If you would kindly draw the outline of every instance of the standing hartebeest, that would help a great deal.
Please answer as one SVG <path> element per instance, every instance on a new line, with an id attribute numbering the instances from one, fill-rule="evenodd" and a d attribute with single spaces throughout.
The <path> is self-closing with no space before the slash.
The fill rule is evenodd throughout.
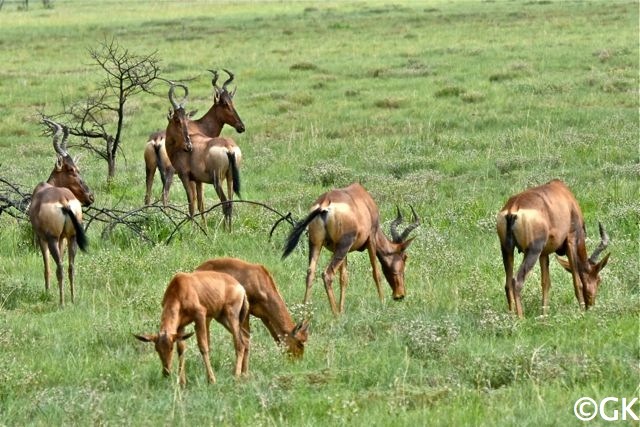
<path id="1" fill-rule="evenodd" d="M 67 128 L 47 119 L 43 120 L 53 131 L 53 145 L 57 155 L 57 161 L 47 181 L 39 183 L 34 189 L 28 214 L 42 253 L 44 265 L 45 288 L 48 292 L 50 285 L 50 275 L 49 252 L 56 263 L 56 273 L 59 289 L 60 305 L 64 306 L 63 279 L 63 269 L 62 260 L 66 241 L 69 247 L 68 262 L 68 277 L 70 286 L 71 300 L 74 301 L 74 261 L 78 246 L 85 251 L 87 242 L 82 223 L 82 206 L 89 206 L 94 200 L 94 196 L 83 180 L 74 161 L 67 152 L 66 144 L 69 134 Z M 59 139 L 62 133 L 62 143 Z"/>
<path id="2" fill-rule="evenodd" d="M 168 192 L 171 184 L 174 171 L 166 152 L 165 143 L 166 131 L 157 131 L 151 133 L 145 146 L 144 154 L 146 178 L 146 190 L 144 203 L 146 205 L 150 204 L 154 177 L 156 169 L 159 171 L 163 188 L 162 195 L 162 200 L 163 206 L 166 206 L 168 199 Z"/>
<path id="3" fill-rule="evenodd" d="M 191 323 L 195 323 L 195 332 L 209 383 L 215 383 L 215 378 L 209 357 L 209 337 L 210 323 L 213 318 L 221 324 L 232 334 L 236 356 L 234 373 L 236 377 L 248 372 L 249 334 L 248 327 L 249 306 L 245 290 L 231 275 L 213 271 L 199 271 L 191 273 L 177 273 L 170 282 L 163 296 L 160 330 L 158 334 L 133 335 L 142 342 L 153 342 L 163 366 L 163 375 L 170 376 L 174 345 L 176 344 L 179 361 L 179 381 L 183 386 L 186 382 L 184 353 L 186 348 L 185 340 L 193 335 L 193 333 L 184 334 L 185 327 Z"/>
<path id="4" fill-rule="evenodd" d="M 308 337 L 308 323 L 305 319 L 296 325 L 290 315 L 283 299 L 269 271 L 262 265 L 249 263 L 240 259 L 232 258 L 220 258 L 218 259 L 211 259 L 198 266 L 196 270 L 211 270 L 226 273 L 234 277 L 245 288 L 250 307 L 250 314 L 261 319 L 275 341 L 286 346 L 288 353 L 294 357 L 303 357 L 304 347 Z"/>
<path id="5" fill-rule="evenodd" d="M 398 215 L 391 225 L 392 241 L 383 234 L 380 224 L 378 207 L 365 188 L 356 182 L 345 188 L 332 190 L 320 196 L 312 206 L 309 215 L 295 226 L 286 241 L 283 258 L 287 257 L 295 248 L 303 231 L 308 227 L 309 241 L 309 262 L 304 300 L 305 305 L 309 300 L 318 259 L 323 246 L 333 252 L 331 260 L 323 274 L 323 280 L 332 311 L 336 315 L 343 312 L 347 279 L 347 254 L 352 251 L 368 251 L 374 279 L 380 300 L 384 301 L 380 282 L 379 273 L 375 259 L 379 260 L 385 277 L 392 290 L 394 300 L 401 300 L 405 297 L 404 274 L 406 257 L 405 251 L 414 238 L 407 239 L 409 233 L 419 225 L 419 219 L 412 207 L 413 221 L 400 235 L 397 231 L 397 226 L 403 221 L 398 208 Z M 340 270 L 340 299 L 339 312 L 336 306 L 332 285 L 333 275 Z"/>
<path id="6" fill-rule="evenodd" d="M 234 192 L 239 194 L 240 186 L 239 165 L 241 161 L 241 151 L 235 142 L 230 138 L 221 137 L 211 138 L 200 133 L 193 132 L 191 123 L 184 109 L 184 104 L 176 102 L 174 94 L 176 85 L 181 87 L 185 90 L 184 100 L 188 95 L 188 90 L 186 86 L 179 84 L 172 84 L 169 91 L 169 98 L 172 105 L 173 111 L 170 115 L 166 133 L 166 139 L 165 144 L 170 160 L 182 182 L 186 192 L 189 205 L 189 214 L 193 218 L 196 199 L 205 227 L 203 195 L 203 183 L 212 183 L 223 205 L 226 228 L 231 229 L 232 202 Z M 228 196 L 224 195 L 221 183 L 227 180 Z"/>
<path id="7" fill-rule="evenodd" d="M 190 132 L 199 133 L 211 137 L 218 137 L 225 124 L 233 127 L 239 133 L 244 132 L 245 127 L 235 108 L 233 101 L 235 90 L 230 93 L 227 86 L 235 79 L 232 73 L 225 69 L 229 77 L 220 88 L 217 84 L 218 74 L 217 70 L 208 70 L 213 74 L 212 83 L 214 90 L 214 102 L 211 108 L 200 119 L 189 121 Z M 144 154 L 146 174 L 146 185 L 145 204 L 150 204 L 154 176 L 156 168 L 159 170 L 161 179 L 163 185 L 162 200 L 164 207 L 167 203 L 169 191 L 175 170 L 172 165 L 166 150 L 165 141 L 166 131 L 159 131 L 151 134 L 146 144 Z M 195 112 L 191 112 L 188 117 L 192 116 Z"/>
<path id="8" fill-rule="evenodd" d="M 575 295 L 581 306 L 587 309 L 594 304 L 600 280 L 599 272 L 606 266 L 610 253 L 597 263 L 600 253 L 608 246 L 608 237 L 602 224 L 599 225 L 601 241 L 590 257 L 587 256 L 585 241 L 585 224 L 579 204 L 567 186 L 561 180 L 553 180 L 543 185 L 529 189 L 511 197 L 497 215 L 497 232 L 499 236 L 506 277 L 505 288 L 509 311 L 515 311 L 519 317 L 523 317 L 521 298 L 521 292 L 525 279 L 539 258 L 541 273 L 543 315 L 547 314 L 549 298 L 550 281 L 549 270 L 549 254 L 566 255 L 569 261 L 557 258 L 561 265 L 572 274 Z M 524 253 L 524 259 L 514 279 L 513 275 L 514 249 Z"/>

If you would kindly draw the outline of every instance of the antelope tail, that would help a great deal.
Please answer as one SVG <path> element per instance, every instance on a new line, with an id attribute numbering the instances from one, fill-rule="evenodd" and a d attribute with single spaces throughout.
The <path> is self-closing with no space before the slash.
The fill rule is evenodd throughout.
<path id="1" fill-rule="evenodd" d="M 239 169 L 237 163 L 235 153 L 231 151 L 228 151 L 227 154 L 231 170 L 233 182 L 233 189 L 240 199 L 242 198 L 240 194 L 240 190 L 241 186 Z"/>
<path id="2" fill-rule="evenodd" d="M 76 241 L 79 247 L 82 251 L 86 251 L 88 245 L 88 241 L 84 230 L 82 226 L 73 212 L 68 206 L 61 207 L 64 214 L 66 214 L 70 219 L 74 227 L 76 235 Z"/>
<path id="3" fill-rule="evenodd" d="M 516 245 L 515 238 L 514 239 L 513 229 L 515 222 L 517 219 L 517 215 L 513 214 L 505 214 L 506 226 L 506 233 L 505 240 L 506 249 L 511 253 Z"/>
<path id="4" fill-rule="evenodd" d="M 155 153 L 157 165 L 163 186 L 163 190 L 166 185 L 165 166 L 163 163 L 162 155 L 161 157 L 160 152 L 160 146 L 154 143 L 153 148 Z"/>
<path id="5" fill-rule="evenodd" d="M 324 211 L 319 207 L 313 211 L 303 220 L 297 223 L 289 235 L 286 242 L 284 251 L 282 257 L 282 259 L 286 258 L 293 250 L 297 245 L 299 241 L 300 237 L 309 224 L 319 215 Z"/>

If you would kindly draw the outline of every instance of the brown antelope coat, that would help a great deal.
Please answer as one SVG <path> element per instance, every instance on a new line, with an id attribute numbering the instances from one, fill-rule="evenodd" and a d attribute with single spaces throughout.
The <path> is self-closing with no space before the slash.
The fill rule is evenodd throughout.
<path id="1" fill-rule="evenodd" d="M 212 318 L 222 325 L 232 334 L 236 355 L 235 376 L 248 372 L 249 337 L 248 324 L 249 307 L 244 288 L 232 277 L 224 273 L 212 271 L 199 271 L 191 273 L 177 273 L 170 282 L 164 294 L 162 303 L 163 307 L 159 334 L 133 335 L 142 342 L 153 342 L 162 364 L 164 376 L 170 376 L 174 345 L 176 344 L 179 361 L 179 380 L 181 384 L 186 384 L 184 352 L 186 348 L 184 340 L 191 337 L 193 333 L 185 334 L 184 328 L 191 323 L 195 323 L 195 332 L 209 383 L 215 383 L 215 377 L 209 358 L 209 328 Z"/>
<path id="2" fill-rule="evenodd" d="M 229 92 L 227 87 L 233 80 L 233 74 L 226 70 L 229 75 L 229 79 L 225 81 L 222 87 L 217 87 L 218 72 L 210 69 L 213 74 L 212 85 L 214 89 L 214 102 L 206 114 L 196 120 L 190 120 L 188 123 L 189 133 L 200 134 L 210 137 L 218 137 L 225 124 L 231 126 L 239 133 L 246 131 L 244 125 L 234 106 L 233 99 L 235 91 Z M 151 199 L 151 192 L 155 171 L 158 166 L 163 184 L 163 191 L 162 200 L 165 207 L 168 200 L 168 193 L 173 180 L 174 169 L 167 153 L 165 143 L 166 131 L 151 133 L 145 148 L 144 154 L 146 167 L 146 186 L 145 204 L 149 204 Z M 190 112 L 187 117 L 190 118 L 195 112 Z"/>
<path id="3" fill-rule="evenodd" d="M 220 137 L 212 138 L 194 129 L 191 121 L 185 113 L 183 104 L 178 104 L 174 97 L 175 85 L 172 85 L 168 95 L 174 109 L 166 131 L 166 149 L 172 164 L 182 182 L 186 192 L 189 205 L 189 215 L 194 217 L 196 198 L 204 223 L 203 183 L 212 183 L 223 205 L 226 228 L 231 229 L 232 203 L 224 203 L 232 200 L 234 192 L 240 194 L 240 181 L 239 168 L 242 158 L 240 149 L 232 139 L 227 137 Z M 222 183 L 227 180 L 227 196 L 222 189 Z M 188 95 L 187 86 L 181 85 L 184 89 Z"/>
<path id="4" fill-rule="evenodd" d="M 34 189 L 28 213 L 31 224 L 38 241 L 42 253 L 44 268 L 45 289 L 48 291 L 50 287 L 50 253 L 56 264 L 56 275 L 58 283 L 60 305 L 64 306 L 63 277 L 63 267 L 62 262 L 65 246 L 69 246 L 68 261 L 68 276 L 72 303 L 74 299 L 74 260 L 78 247 L 85 251 L 87 242 L 82 225 L 82 206 L 89 206 L 94 200 L 94 196 L 83 180 L 75 163 L 66 150 L 66 143 L 68 136 L 68 129 L 45 118 L 45 123 L 54 130 L 53 145 L 57 155 L 57 161 L 47 181 L 39 183 Z M 58 143 L 61 134 L 63 135 L 62 144 Z"/>
<path id="5" fill-rule="evenodd" d="M 336 315 L 344 310 L 344 300 L 347 283 L 347 274 L 346 257 L 349 252 L 367 250 L 372 268 L 374 279 L 380 300 L 384 301 L 376 259 L 381 263 L 383 273 L 392 290 L 393 300 L 401 300 L 405 296 L 404 273 L 406 257 L 405 251 L 413 239 L 407 239 L 409 233 L 419 225 L 419 219 L 413 211 L 414 221 L 400 236 L 395 229 L 402 219 L 398 210 L 398 216 L 391 225 L 392 241 L 387 238 L 380 227 L 379 212 L 376 204 L 364 187 L 356 182 L 347 187 L 330 191 L 320 196 L 311 207 L 309 215 L 294 227 L 286 242 L 283 258 L 289 255 L 296 246 L 303 231 L 308 227 L 309 243 L 309 261 L 304 302 L 309 301 L 317 263 L 322 247 L 329 249 L 333 254 L 330 262 L 323 274 L 323 281 L 332 310 Z M 332 287 L 333 275 L 340 270 L 340 307 L 338 311 Z"/>
<path id="6" fill-rule="evenodd" d="M 236 258 L 220 258 L 209 260 L 198 266 L 196 270 L 212 270 L 226 273 L 234 277 L 246 290 L 250 308 L 250 314 L 261 319 L 275 341 L 285 345 L 290 355 L 296 357 L 303 357 L 304 347 L 308 337 L 308 321 L 302 321 L 296 325 L 289 314 L 285 303 L 269 271 L 263 265 L 250 263 Z"/>
<path id="7" fill-rule="evenodd" d="M 538 259 L 540 263 L 541 271 L 543 315 L 547 313 L 550 286 L 549 265 L 549 254 L 567 255 L 567 260 L 558 259 L 562 266 L 572 274 L 575 294 L 581 306 L 587 308 L 594 304 L 600 280 L 599 273 L 608 262 L 609 253 L 598 263 L 598 257 L 608 244 L 608 237 L 604 228 L 600 225 L 601 242 L 592 255 L 588 257 L 585 242 L 585 224 L 579 204 L 567 186 L 561 180 L 554 180 L 542 185 L 525 191 L 511 197 L 497 215 L 497 232 L 500 240 L 503 262 L 506 274 L 505 291 L 510 311 L 515 311 L 519 317 L 523 316 L 521 292 L 525 279 Z M 524 253 L 523 261 L 514 279 L 513 275 L 513 253 L 515 248 Z"/>

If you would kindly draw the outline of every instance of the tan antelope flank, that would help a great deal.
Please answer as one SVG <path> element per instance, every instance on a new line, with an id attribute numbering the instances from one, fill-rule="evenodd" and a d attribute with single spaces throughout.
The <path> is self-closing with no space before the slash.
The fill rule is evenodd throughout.
<path id="1" fill-rule="evenodd" d="M 561 180 L 553 180 L 543 185 L 528 189 L 511 197 L 497 215 L 497 231 L 500 241 L 503 262 L 506 275 L 505 289 L 509 310 L 516 312 L 519 317 L 523 317 L 521 294 L 525 279 L 539 258 L 541 273 L 543 314 L 546 315 L 548 310 L 550 282 L 549 269 L 549 254 L 567 255 L 567 260 L 557 258 L 561 265 L 572 274 L 575 295 L 581 307 L 587 309 L 594 304 L 600 280 L 599 272 L 606 266 L 610 253 L 599 262 L 597 261 L 602 251 L 607 247 L 609 238 L 603 226 L 599 224 L 601 241 L 590 257 L 588 257 L 585 242 L 586 231 L 583 216 L 577 200 L 566 185 Z M 515 248 L 524 253 L 523 261 L 515 277 L 513 275 L 514 253 Z"/>
<path id="2" fill-rule="evenodd" d="M 50 273 L 49 254 L 51 254 L 56 264 L 56 275 L 58 283 L 60 305 L 64 306 L 63 277 L 63 267 L 62 260 L 65 249 L 65 244 L 68 243 L 68 276 L 72 303 L 74 299 L 74 260 L 78 247 L 84 251 L 87 246 L 87 241 L 82 224 L 82 206 L 89 206 L 94 200 L 94 196 L 83 180 L 74 161 L 67 152 L 68 129 L 48 119 L 43 120 L 53 131 L 53 144 L 57 157 L 56 163 L 47 181 L 39 183 L 34 189 L 28 214 L 42 253 L 44 264 L 45 289 L 48 291 L 50 287 Z M 61 134 L 63 140 L 59 142 Z"/>
<path id="3" fill-rule="evenodd" d="M 239 133 L 244 132 L 245 128 L 243 123 L 237 112 L 233 103 L 233 97 L 236 91 L 228 92 L 227 85 L 232 82 L 234 77 L 228 70 L 223 70 L 229 75 L 229 79 L 224 82 L 222 88 L 217 86 L 218 74 L 217 70 L 208 70 L 213 74 L 212 83 L 214 90 L 214 102 L 211 108 L 199 119 L 189 122 L 189 128 L 194 132 L 213 137 L 219 136 L 225 124 L 233 127 Z M 150 204 L 153 182 L 156 169 L 160 172 L 161 181 L 163 185 L 162 198 L 163 205 L 166 206 L 168 199 L 168 194 L 172 183 L 175 170 L 171 164 L 165 145 L 166 131 L 158 131 L 151 134 L 145 148 L 144 155 L 146 171 L 146 185 L 145 204 Z M 192 117 L 195 112 L 190 112 L 188 118 Z"/>
<path id="4" fill-rule="evenodd" d="M 180 86 L 185 90 L 184 103 L 188 96 L 188 88 L 183 85 L 172 84 L 168 94 L 173 110 L 167 127 L 165 145 L 171 162 L 182 182 L 186 192 L 189 205 L 189 215 L 193 218 L 197 197 L 198 208 L 202 216 L 202 221 L 205 226 L 203 195 L 203 183 L 209 183 L 213 185 L 223 205 L 223 210 L 226 228 L 230 231 L 231 227 L 232 205 L 233 193 L 240 194 L 240 179 L 239 168 L 242 158 L 240 149 L 231 138 L 223 137 L 212 138 L 201 133 L 194 132 L 190 126 L 191 122 L 185 112 L 183 103 L 176 102 L 174 95 L 175 87 Z M 222 189 L 222 183 L 225 179 L 227 183 L 227 196 Z"/>
<path id="5" fill-rule="evenodd" d="M 174 344 L 176 345 L 179 361 L 179 381 L 182 385 L 186 384 L 184 352 L 186 348 L 185 340 L 194 334 L 184 332 L 185 327 L 191 323 L 195 323 L 195 333 L 206 371 L 208 381 L 214 384 L 216 380 L 209 358 L 209 329 L 211 320 L 214 319 L 221 324 L 232 334 L 236 357 L 234 372 L 236 377 L 248 372 L 249 336 L 248 324 L 249 308 L 245 290 L 231 275 L 213 271 L 199 271 L 191 273 L 177 273 L 171 280 L 163 296 L 160 329 L 158 334 L 133 335 L 139 340 L 153 343 L 162 363 L 163 375 L 168 377 L 171 373 Z"/>
<path id="6" fill-rule="evenodd" d="M 297 358 L 303 356 L 305 343 L 308 337 L 308 323 L 305 319 L 296 325 L 290 315 L 279 291 L 269 271 L 262 265 L 249 263 L 240 259 L 232 258 L 210 259 L 198 266 L 196 270 L 211 270 L 226 273 L 234 277 L 245 288 L 250 308 L 250 314 L 261 319 L 275 341 L 284 345 L 290 355 Z"/>
<path id="7" fill-rule="evenodd" d="M 304 300 L 305 305 L 310 298 L 317 262 L 323 246 L 334 253 L 322 276 L 332 312 L 336 315 L 344 311 L 344 302 L 347 283 L 347 254 L 352 251 L 368 251 L 374 279 L 380 300 L 384 301 L 380 282 L 380 277 L 376 262 L 376 257 L 380 262 L 383 273 L 392 290 L 393 300 L 401 300 L 405 296 L 404 273 L 407 256 L 405 251 L 414 238 L 407 239 L 409 233 L 419 225 L 419 219 L 412 207 L 413 221 L 400 235 L 397 231 L 397 226 L 403 221 L 398 208 L 398 215 L 391 225 L 392 241 L 383 234 L 380 224 L 378 207 L 367 191 L 357 182 L 345 188 L 333 190 L 321 195 L 311 207 L 309 215 L 295 226 L 286 241 L 283 258 L 287 257 L 293 250 L 297 244 L 303 231 L 308 227 L 309 243 L 309 262 Z M 332 286 L 333 276 L 340 270 L 340 294 L 339 311 L 336 304 Z"/>

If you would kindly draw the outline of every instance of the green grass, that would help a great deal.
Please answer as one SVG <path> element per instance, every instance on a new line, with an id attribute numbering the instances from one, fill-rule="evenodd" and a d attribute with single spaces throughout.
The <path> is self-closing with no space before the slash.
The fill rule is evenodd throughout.
<path id="1" fill-rule="evenodd" d="M 638 224 L 640 220 L 638 138 L 638 6 L 633 1 L 551 2 L 222 2 L 58 1 L 47 11 L 36 3 L 25 13 L 9 2 L 0 12 L 0 165 L 0 176 L 29 189 L 48 176 L 54 160 L 50 139 L 42 136 L 36 112 L 58 113 L 65 102 L 82 99 L 95 91 L 103 77 L 91 63 L 87 50 L 112 37 L 138 55 L 157 50 L 165 78 L 192 79 L 188 108 L 204 113 L 213 100 L 207 68 L 229 68 L 236 73 L 236 107 L 248 129 L 243 135 L 224 129 L 243 148 L 243 196 L 301 218 L 315 198 L 327 189 L 360 180 L 378 202 L 386 231 L 398 205 L 408 214 L 411 203 L 424 220 L 410 249 L 406 274 L 407 298 L 400 302 L 378 302 L 366 254 L 351 254 L 345 316 L 333 319 L 318 273 L 311 307 L 302 307 L 307 254 L 304 243 L 285 261 L 279 259 L 288 228 L 282 224 L 270 242 L 267 235 L 277 216 L 256 206 L 237 205 L 233 235 L 222 232 L 220 210 L 209 215 L 209 236 L 188 225 L 170 245 L 144 243 L 122 227 L 103 239 L 98 223 L 89 229 L 90 251 L 77 257 L 77 302 L 59 310 L 57 292 L 44 293 L 40 252 L 31 243 L 30 224 L 0 214 L 0 425 L 336 425 L 582 425 L 573 415 L 573 404 L 579 397 L 637 397 L 640 380 Z M 296 319 L 311 313 L 310 337 L 304 359 L 294 364 L 281 354 L 260 323 L 253 322 L 250 376 L 237 382 L 231 377 L 233 354 L 230 335 L 213 324 L 211 359 L 219 383 L 208 386 L 195 341 L 188 344 L 186 389 L 164 379 L 153 347 L 138 342 L 130 335 L 158 328 L 161 296 L 172 275 L 216 256 L 236 256 L 269 267 Z M 603 221 L 611 237 L 611 255 L 594 309 L 582 314 L 573 294 L 570 276 L 553 260 L 550 316 L 542 319 L 538 266 L 526 283 L 523 298 L 526 319 L 518 321 L 507 313 L 502 263 L 493 219 L 510 194 L 554 178 L 565 179 L 583 206 L 591 251 L 597 243 L 597 221 Z M 129 209 L 141 206 L 144 194 L 143 146 L 150 131 L 166 126 L 166 87 L 157 86 L 158 96 L 146 95 L 131 99 L 115 180 L 106 184 L 106 163 L 85 153 L 80 162 L 84 177 L 97 195 L 96 206 Z M 170 225 L 155 217 L 148 225 L 151 234 L 165 237 Z M 171 201 L 185 210 L 185 194 L 176 178 Z M 209 206 L 215 193 L 207 188 Z"/>

